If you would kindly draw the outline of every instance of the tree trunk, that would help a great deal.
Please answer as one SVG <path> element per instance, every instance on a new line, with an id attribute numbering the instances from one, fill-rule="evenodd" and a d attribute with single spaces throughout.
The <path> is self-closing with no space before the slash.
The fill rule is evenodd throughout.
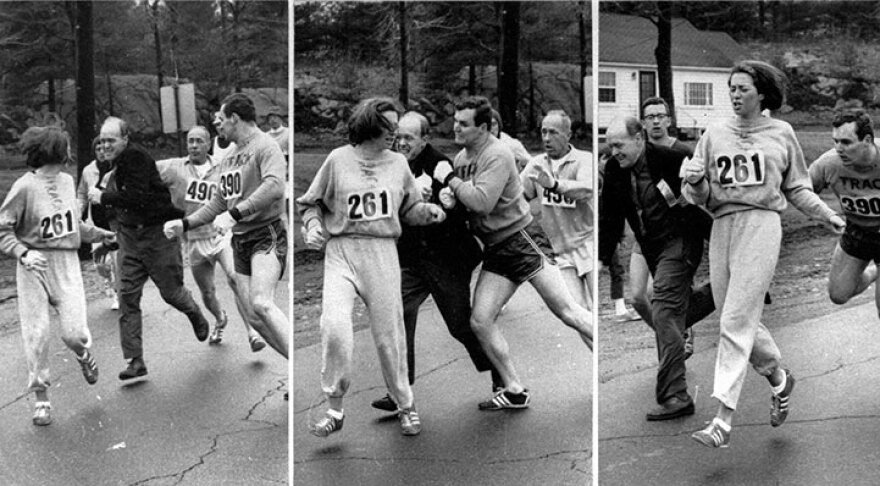
<path id="1" fill-rule="evenodd" d="M 77 129 L 77 180 L 79 180 L 83 169 L 91 160 L 91 145 L 95 129 L 94 72 L 93 57 L 94 53 L 93 32 L 93 1 L 81 1 L 76 3 L 76 85 Z"/>
<path id="2" fill-rule="evenodd" d="M 161 97 L 161 88 L 163 85 L 162 62 L 161 47 L 161 43 L 158 25 L 158 1 L 151 6 L 147 5 L 147 8 L 151 10 L 152 21 L 156 64 L 157 80 L 158 84 L 157 93 L 157 104 L 159 119 L 159 131 L 162 132 L 163 123 Z"/>
<path id="3" fill-rule="evenodd" d="M 408 105 L 408 68 L 407 49 L 408 41 L 406 23 L 406 5 L 404 1 L 398 2 L 400 38 L 400 81 L 399 100 L 405 110 Z"/>
<path id="4" fill-rule="evenodd" d="M 54 79 L 50 76 L 47 81 L 48 95 L 48 103 L 49 111 L 53 113 L 57 111 L 56 104 L 56 92 L 54 83 Z"/>
<path id="5" fill-rule="evenodd" d="M 502 10 L 501 61 L 498 91 L 499 109 L 503 124 L 509 134 L 515 136 L 518 131 L 517 118 L 518 84 L 519 40 L 520 30 L 520 4 L 516 2 L 503 2 Z"/>
<path id="6" fill-rule="evenodd" d="M 673 11 L 673 6 L 672 2 L 657 2 L 658 14 L 657 26 L 658 32 L 658 43 L 655 49 L 655 56 L 657 63 L 659 88 L 660 96 L 669 104 L 669 112 L 673 116 L 671 120 L 671 129 L 673 134 L 677 134 L 677 121 L 675 115 L 675 107 L 673 85 L 673 78 L 671 58 L 671 22 Z"/>
<path id="7" fill-rule="evenodd" d="M 528 66 L 529 68 L 529 113 L 527 130 L 531 131 L 536 125 L 535 106 L 535 80 L 533 70 L 533 63 L 530 62 Z"/>
<path id="8" fill-rule="evenodd" d="M 590 3 L 581 1 L 579 11 L 579 42 L 580 48 L 579 52 L 580 64 L 580 94 L 581 120 L 585 126 L 587 122 L 586 105 L 586 101 L 587 89 L 592 88 L 586 86 L 585 81 L 587 74 L 590 61 L 587 56 L 587 20 L 584 15 L 585 9 L 590 8 Z"/>
<path id="9" fill-rule="evenodd" d="M 469 95 L 475 94 L 476 90 L 476 69 L 475 64 L 472 63 L 468 65 L 468 91 Z"/>

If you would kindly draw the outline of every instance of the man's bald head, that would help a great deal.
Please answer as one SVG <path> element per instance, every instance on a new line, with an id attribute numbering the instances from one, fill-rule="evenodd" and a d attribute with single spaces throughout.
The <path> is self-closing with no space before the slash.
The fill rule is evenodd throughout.
<path id="1" fill-rule="evenodd" d="M 211 142 L 211 138 L 209 132 L 204 126 L 197 125 L 190 129 L 187 135 L 187 149 L 190 160 L 197 165 L 203 164 L 207 159 L 207 155 Z"/>
<path id="2" fill-rule="evenodd" d="M 427 144 L 427 137 L 430 130 L 430 124 L 426 117 L 419 113 L 410 111 L 404 114 L 398 122 L 397 143 L 398 151 L 408 158 L 409 161 L 414 160 L 424 149 Z"/>
<path id="3" fill-rule="evenodd" d="M 645 141 L 642 124 L 636 117 L 630 116 L 616 118 L 610 123 L 606 131 L 606 138 L 608 142 L 608 146 L 612 149 L 612 155 L 619 161 L 621 168 L 628 168 L 633 166 L 644 151 Z"/>

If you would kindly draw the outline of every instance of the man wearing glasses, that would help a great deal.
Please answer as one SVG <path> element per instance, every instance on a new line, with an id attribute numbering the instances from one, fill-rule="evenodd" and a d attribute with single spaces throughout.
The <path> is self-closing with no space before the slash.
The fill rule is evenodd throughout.
<path id="1" fill-rule="evenodd" d="M 669 113 L 669 105 L 662 97 L 649 97 L 642 103 L 641 108 L 643 115 L 643 121 L 648 138 L 648 142 L 656 145 L 671 148 L 674 152 L 683 154 L 688 158 L 693 155 L 693 150 L 688 146 L 669 134 L 669 129 L 672 119 Z M 630 256 L 630 290 L 633 307 L 647 324 L 653 328 L 651 317 L 651 303 L 653 281 L 646 261 L 637 242 Z M 691 328 L 687 328 L 683 333 L 684 343 L 684 356 L 686 360 L 693 354 L 694 344 L 694 335 Z"/>

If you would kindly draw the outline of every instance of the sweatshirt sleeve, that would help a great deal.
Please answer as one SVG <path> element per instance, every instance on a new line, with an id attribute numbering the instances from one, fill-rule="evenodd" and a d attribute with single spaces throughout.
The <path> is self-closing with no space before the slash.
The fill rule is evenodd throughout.
<path id="1" fill-rule="evenodd" d="M 193 229 L 202 226 L 211 222 L 220 214 L 227 209 L 227 203 L 219 191 L 215 191 L 212 199 L 205 204 L 194 213 L 183 218 L 186 222 L 187 229 Z"/>
<path id="2" fill-rule="evenodd" d="M 592 197 L 592 172 L 590 169 L 590 160 L 585 157 L 581 161 L 577 171 L 575 179 L 558 179 L 558 187 L 556 192 L 573 200 L 584 200 Z"/>
<path id="3" fill-rule="evenodd" d="M 711 159 L 711 143 L 710 139 L 711 135 L 711 131 L 707 130 L 699 139 L 693 153 L 692 159 L 699 161 L 703 164 L 705 171 L 705 176 L 702 181 L 695 185 L 689 184 L 684 177 L 682 177 L 681 188 L 681 193 L 687 202 L 698 206 L 705 205 L 709 199 L 710 191 L 708 180 L 709 174 L 709 169 L 706 161 Z"/>
<path id="4" fill-rule="evenodd" d="M 413 226 L 424 226 L 433 223 L 428 209 L 432 204 L 423 201 L 420 191 L 413 175 L 407 167 L 406 162 L 401 163 L 403 175 L 403 183 L 404 199 L 400 207 L 399 213 L 402 221 L 406 224 Z"/>
<path id="5" fill-rule="evenodd" d="M 245 199 L 238 202 L 235 207 L 239 210 L 242 217 L 248 216 L 257 213 L 271 205 L 278 200 L 283 198 L 286 185 L 286 162 L 278 144 L 272 141 L 260 149 L 262 153 L 258 157 L 260 168 L 261 180 L 259 186 Z"/>
<path id="6" fill-rule="evenodd" d="M 83 171 L 78 184 L 76 192 L 77 207 L 78 207 L 81 215 L 85 215 L 87 211 L 89 202 L 88 199 L 88 179 L 86 173 L 88 166 Z"/>
<path id="7" fill-rule="evenodd" d="M 787 154 L 789 162 L 788 169 L 783 177 L 781 189 L 786 198 L 799 210 L 808 216 L 821 221 L 828 221 L 836 213 L 826 205 L 812 189 L 810 180 L 802 150 L 795 137 L 793 130 L 789 127 L 786 131 L 786 142 Z"/>
<path id="8" fill-rule="evenodd" d="M 818 194 L 822 192 L 828 185 L 825 174 L 826 164 L 826 153 L 821 156 L 809 166 L 808 171 L 811 180 L 813 191 Z"/>
<path id="9" fill-rule="evenodd" d="M 511 161 L 507 160 L 504 153 L 496 151 L 487 157 L 484 169 L 474 175 L 472 180 L 467 181 L 454 177 L 449 183 L 449 187 L 452 188 L 458 200 L 474 213 L 485 215 L 490 213 L 495 207 L 502 193 L 509 176 L 509 165 Z"/>
<path id="10" fill-rule="evenodd" d="M 106 236 L 112 235 L 112 232 L 97 227 L 92 224 L 85 221 L 80 221 L 79 229 L 82 242 L 87 243 L 94 243 L 99 242 Z"/>
<path id="11" fill-rule="evenodd" d="M 15 231 L 17 225 L 22 218 L 25 212 L 26 200 L 26 196 L 21 179 L 15 182 L 0 208 L 0 250 L 5 254 L 19 259 L 24 252 L 29 249 L 17 238 Z"/>
<path id="12" fill-rule="evenodd" d="M 307 228 L 312 220 L 316 220 L 323 225 L 323 213 L 327 209 L 323 201 L 332 200 L 333 197 L 331 184 L 332 178 L 333 153 L 331 153 L 321 166 L 315 176 L 311 184 L 305 194 L 295 200 L 297 209 L 302 219 L 303 226 Z"/>

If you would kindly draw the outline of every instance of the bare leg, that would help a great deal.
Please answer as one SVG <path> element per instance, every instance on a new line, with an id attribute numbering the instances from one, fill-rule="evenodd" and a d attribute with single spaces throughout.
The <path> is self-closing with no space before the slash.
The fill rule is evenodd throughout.
<path id="1" fill-rule="evenodd" d="M 471 325 L 484 350 L 504 381 L 507 391 L 518 394 L 522 392 L 524 388 L 520 382 L 509 354 L 509 346 L 496 321 L 497 316 L 505 302 L 513 295 L 517 288 L 516 284 L 504 277 L 490 272 L 481 271 L 474 292 L 474 303 L 471 318 Z"/>

